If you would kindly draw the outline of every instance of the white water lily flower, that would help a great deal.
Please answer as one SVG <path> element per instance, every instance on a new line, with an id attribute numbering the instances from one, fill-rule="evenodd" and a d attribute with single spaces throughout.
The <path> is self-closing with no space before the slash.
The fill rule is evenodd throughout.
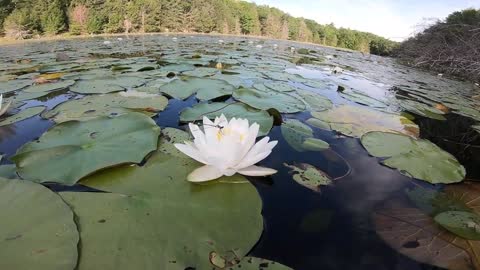
<path id="1" fill-rule="evenodd" d="M 268 157 L 278 142 L 274 141 L 269 142 L 269 137 L 266 137 L 256 143 L 255 142 L 259 130 L 259 126 L 256 122 L 250 126 L 247 119 L 240 119 L 232 118 L 229 122 L 223 114 L 213 122 L 206 117 L 203 118 L 203 132 L 197 125 L 190 123 L 189 127 L 194 138 L 194 142 L 185 142 L 185 144 L 175 144 L 176 148 L 185 154 L 205 165 L 195 170 L 187 176 L 188 181 L 195 182 L 201 182 L 213 180 L 223 176 L 231 176 L 237 173 L 248 176 L 265 176 L 275 174 L 277 170 L 253 165 Z"/>
<path id="2" fill-rule="evenodd" d="M 10 100 L 7 104 L 3 105 L 3 94 L 0 94 L 0 116 L 6 113 L 9 108 L 11 104 L 11 102 Z"/>

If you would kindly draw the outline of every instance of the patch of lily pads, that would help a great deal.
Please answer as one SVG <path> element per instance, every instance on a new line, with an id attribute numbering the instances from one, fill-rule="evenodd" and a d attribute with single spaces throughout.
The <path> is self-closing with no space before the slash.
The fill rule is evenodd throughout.
<path id="1" fill-rule="evenodd" d="M 230 96 L 236 88 L 225 81 L 216 79 L 187 77 L 182 77 L 160 87 L 160 91 L 170 97 L 183 100 L 188 98 L 196 93 L 199 100 L 209 100 L 225 96 Z"/>

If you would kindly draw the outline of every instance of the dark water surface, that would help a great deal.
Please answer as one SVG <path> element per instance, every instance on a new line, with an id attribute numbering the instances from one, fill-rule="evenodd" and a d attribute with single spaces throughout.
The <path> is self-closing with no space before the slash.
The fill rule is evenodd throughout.
<path id="1" fill-rule="evenodd" d="M 252 255 L 276 261 L 296 269 L 314 270 L 323 269 L 355 270 L 388 269 L 439 269 L 431 266 L 419 263 L 401 254 L 384 242 L 376 233 L 372 213 L 393 201 L 400 201 L 415 208 L 408 200 L 404 191 L 418 186 L 433 190 L 442 189 L 441 185 L 434 186 L 402 175 L 397 171 L 383 166 L 363 148 L 358 139 L 343 136 L 335 132 L 314 128 L 315 137 L 330 143 L 331 149 L 321 152 L 296 152 L 283 138 L 279 126 L 275 126 L 268 136 L 279 142 L 273 153 L 261 165 L 277 169 L 278 173 L 268 178 L 251 178 L 263 201 L 264 231 L 260 240 L 251 252 Z M 267 58 L 288 59 L 293 57 L 288 46 L 305 47 L 310 46 L 280 41 L 255 40 L 252 46 L 246 38 L 224 38 L 225 45 L 218 45 L 218 37 L 195 37 L 179 36 L 177 41 L 172 41 L 172 37 L 158 36 L 140 37 L 123 37 L 123 42 L 110 37 L 111 45 L 103 45 L 104 38 L 81 40 L 30 43 L 22 45 L 0 47 L 0 60 L 7 65 L 1 69 L 6 70 L 12 61 L 27 58 L 37 62 L 53 61 L 57 52 L 64 52 L 78 59 L 89 57 L 89 53 L 125 53 L 138 52 L 162 54 L 164 60 L 175 61 L 175 55 L 191 54 L 191 48 L 222 52 L 235 52 L 253 61 L 233 65 L 232 69 L 264 65 Z M 389 101 L 394 100 L 393 86 L 399 85 L 441 87 L 444 92 L 446 86 L 457 90 L 461 87 L 468 94 L 474 89 L 468 83 L 452 81 L 400 66 L 390 59 L 363 55 L 356 52 L 344 52 L 329 48 L 311 47 L 321 55 L 336 55 L 327 65 L 314 65 L 278 67 L 289 72 L 325 81 L 325 89 L 309 87 L 295 82 L 290 83 L 307 90 L 314 91 L 328 97 L 336 104 L 355 104 L 354 102 L 342 99 L 335 90 L 339 84 L 364 92 L 377 99 Z M 418 116 L 415 121 L 420 127 L 421 137 L 428 139 L 454 155 L 467 169 L 468 179 L 480 179 L 480 136 L 469 127 L 476 122 L 467 117 L 449 113 L 445 122 Z M 21 122 L 0 128 L 0 151 L 4 156 L 2 164 L 11 163 L 8 159 L 22 145 L 37 138 L 54 124 L 37 116 Z M 323 171 L 335 179 L 333 185 L 322 187 L 317 194 L 293 181 L 285 164 L 308 163 Z M 194 96 L 184 101 L 170 99 L 167 109 L 154 118 L 159 126 L 187 129 L 185 125 L 179 125 L 179 111 L 198 103 Z M 22 108 L 45 104 L 50 109 L 68 99 L 81 97 L 68 92 L 56 92 L 52 95 L 28 102 Z M 345 67 L 345 73 L 334 77 L 323 69 L 330 65 Z M 282 117 L 307 120 L 311 115 L 306 112 L 297 114 L 286 114 Z M 401 111 L 395 102 L 391 102 L 388 111 Z M 66 190 L 70 188 L 49 184 L 53 190 Z M 269 49 L 274 43 L 278 44 L 278 51 Z M 222 59 L 227 60 L 232 58 L 227 55 Z M 78 185 L 74 190 L 83 190 Z M 244 78 L 247 83 L 252 79 Z"/>

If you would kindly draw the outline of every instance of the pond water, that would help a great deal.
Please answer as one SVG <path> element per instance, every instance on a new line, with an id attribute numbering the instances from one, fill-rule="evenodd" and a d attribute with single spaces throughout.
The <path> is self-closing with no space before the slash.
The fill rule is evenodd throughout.
<path id="1" fill-rule="evenodd" d="M 479 257 L 475 255 L 480 244 L 475 236 L 469 240 L 470 248 L 452 239 L 453 232 L 436 219 L 438 213 L 461 209 L 460 204 L 476 215 L 476 200 L 480 193 L 475 181 L 480 179 L 480 128 L 476 127 L 480 121 L 479 102 L 472 98 L 479 90 L 472 83 L 456 81 L 399 65 L 392 59 L 358 53 L 283 41 L 250 39 L 238 37 L 152 35 L 81 39 L 64 41 L 36 42 L 0 47 L 0 89 L 6 101 L 12 101 L 11 109 L 0 118 L 0 152 L 3 156 L 1 165 L 14 164 L 11 159 L 23 145 L 36 140 L 57 123 L 67 120 L 87 120 L 82 106 L 61 108 L 61 104 L 74 99 L 81 99 L 123 91 L 169 97 L 168 104 L 152 113 L 152 105 L 137 105 L 128 109 L 149 113 L 160 128 L 175 128 L 188 131 L 187 121 L 179 121 L 184 109 L 214 102 L 231 103 L 241 101 L 252 111 L 268 109 L 275 123 L 267 133 L 270 138 L 279 141 L 272 154 L 259 164 L 279 171 L 268 178 L 250 177 L 262 200 L 263 231 L 259 240 L 250 250 L 249 255 L 274 261 L 296 269 L 480 269 Z M 397 166 L 382 164 L 389 155 L 372 156 L 363 144 L 365 134 L 375 130 L 402 133 L 417 140 L 428 139 L 453 156 L 438 149 L 424 148 L 412 152 L 415 157 Z M 311 188 L 294 181 L 292 169 L 285 164 L 300 167 L 307 163 L 327 175 L 332 183 Z M 330 148 L 321 150 L 302 149 L 288 138 L 287 124 L 299 119 L 301 125 L 290 129 L 297 138 L 316 138 L 328 143 Z M 2 125 L 1 121 L 29 107 L 47 106 L 42 113 L 8 125 Z M 91 191 L 82 182 L 56 184 L 35 179 L 55 192 Z M 443 163 L 451 159 L 446 167 L 457 161 L 467 170 L 459 178 L 442 171 Z M 210 93 L 210 88 L 219 87 L 204 79 L 219 79 L 226 94 Z M 211 98 L 200 99 L 194 95 L 202 86 Z M 384 148 L 395 148 L 396 142 L 375 141 Z M 72 84 L 65 87 L 47 87 L 62 82 L 71 80 Z M 104 113 L 113 117 L 126 112 L 113 110 Z M 229 87 L 235 90 L 255 89 L 241 94 L 233 94 Z M 306 125 L 312 134 L 296 133 Z M 47 86 L 46 90 L 31 88 L 34 83 Z M 22 170 L 14 178 L 30 179 Z M 472 226 L 470 233 L 478 234 L 475 221 Z M 97 112 L 108 106 L 103 103 L 95 107 Z M 461 192 L 467 185 L 471 192 L 466 195 Z M 291 106 L 305 106 L 295 112 Z M 39 97 L 29 97 L 30 93 L 38 93 Z M 215 112 L 208 109 L 199 115 Z M 127 77 L 126 82 L 113 83 Z M 86 184 L 96 190 L 105 189 Z M 429 175 L 432 171 L 440 171 L 433 176 Z M 77 167 L 74 161 L 67 166 Z M 459 183 L 464 177 L 468 182 Z"/>

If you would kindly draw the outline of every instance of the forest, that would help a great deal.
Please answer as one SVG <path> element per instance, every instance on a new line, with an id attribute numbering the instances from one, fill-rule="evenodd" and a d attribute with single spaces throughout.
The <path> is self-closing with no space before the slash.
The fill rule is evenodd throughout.
<path id="1" fill-rule="evenodd" d="M 436 71 L 442 74 L 446 74 L 455 76 L 469 80 L 479 82 L 480 80 L 480 10 L 472 9 L 467 9 L 462 11 L 458 11 L 451 14 L 444 20 L 440 20 L 435 23 L 411 38 L 405 41 L 396 49 L 394 54 L 398 57 L 406 64 L 417 67 Z"/>
<path id="2" fill-rule="evenodd" d="M 397 43 L 373 34 L 344 28 L 337 28 L 334 24 L 322 25 L 312 20 L 294 17 L 276 8 L 237 0 L 0 0 L 0 29 L 1 34 L 11 38 L 20 39 L 30 38 L 42 35 L 54 35 L 66 33 L 72 35 L 114 33 L 146 33 L 157 32 L 212 33 L 248 35 L 315 43 L 328 46 L 345 48 L 380 55 L 390 55 Z"/>

